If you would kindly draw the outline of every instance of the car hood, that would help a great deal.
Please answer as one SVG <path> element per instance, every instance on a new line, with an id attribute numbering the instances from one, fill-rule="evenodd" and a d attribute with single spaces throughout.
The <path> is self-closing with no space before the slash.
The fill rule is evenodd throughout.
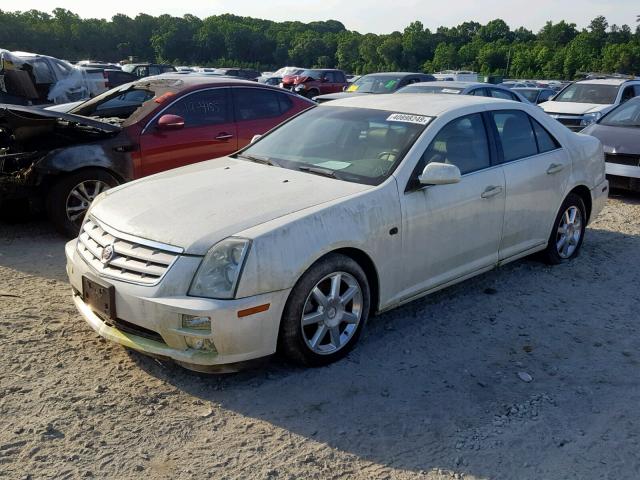
<path id="1" fill-rule="evenodd" d="M 27 125 L 33 123 L 33 120 L 44 119 L 55 119 L 64 120 L 74 124 L 87 126 L 101 130 L 108 133 L 117 132 L 121 130 L 119 126 L 113 125 L 86 117 L 77 115 L 34 107 L 0 104 L 0 118 L 10 118 L 14 124 L 23 124 Z"/>
<path id="2" fill-rule="evenodd" d="M 581 133 L 589 134 L 599 139 L 603 145 L 605 153 L 618 154 L 623 154 L 640 155 L 640 128 L 628 127 L 615 127 L 598 124 L 594 124 L 584 129 Z"/>
<path id="3" fill-rule="evenodd" d="M 204 255 L 211 246 L 224 239 L 247 229 L 294 212 L 373 188 L 368 185 L 357 184 L 292 170 L 225 157 L 218 159 L 191 165 L 145 178 L 107 191 L 91 209 L 91 214 L 104 223 L 121 232 L 154 241 L 181 247 L 189 254 Z"/>
<path id="4" fill-rule="evenodd" d="M 547 101 L 538 105 L 546 112 L 549 113 L 572 114 L 579 115 L 606 110 L 611 106 L 609 105 L 580 103 Z"/>
<path id="5" fill-rule="evenodd" d="M 327 94 L 318 96 L 314 98 L 314 100 L 321 101 L 327 101 L 340 99 L 353 97 L 366 95 L 370 95 L 372 93 L 356 92 L 337 92 L 339 93 Z"/>

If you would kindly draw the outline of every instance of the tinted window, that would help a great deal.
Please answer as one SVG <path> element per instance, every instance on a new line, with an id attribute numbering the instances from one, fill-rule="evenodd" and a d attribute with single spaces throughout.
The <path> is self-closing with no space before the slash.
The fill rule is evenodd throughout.
<path id="1" fill-rule="evenodd" d="M 221 124 L 229 121 L 229 103 L 226 89 L 219 89 L 204 90 L 188 95 L 167 108 L 163 113 L 178 115 L 184 118 L 186 127 Z"/>
<path id="2" fill-rule="evenodd" d="M 454 120 L 441 129 L 425 152 L 420 163 L 419 171 L 421 172 L 428 163 L 436 162 L 456 165 L 463 174 L 479 170 L 490 166 L 490 158 L 488 141 L 483 120 L 481 114 L 474 114 Z"/>
<path id="3" fill-rule="evenodd" d="M 490 89 L 491 95 L 492 97 L 510 100 L 518 100 L 516 96 L 509 92 L 503 90 L 497 89 Z"/>
<path id="4" fill-rule="evenodd" d="M 548 100 L 555 95 L 556 91 L 555 93 L 553 90 L 546 90 L 541 92 L 538 100 L 540 103 Z"/>
<path id="5" fill-rule="evenodd" d="M 150 66 L 149 69 L 149 75 L 159 75 L 161 72 L 160 68 L 156 66 Z"/>
<path id="6" fill-rule="evenodd" d="M 236 121 L 244 121 L 278 117 L 281 113 L 281 109 L 279 99 L 279 94 L 270 90 L 249 88 L 239 88 L 234 89 L 235 109 Z"/>
<path id="7" fill-rule="evenodd" d="M 635 95 L 634 87 L 633 86 L 629 86 L 624 89 L 621 100 L 623 102 L 627 101 L 634 97 Z"/>
<path id="8" fill-rule="evenodd" d="M 538 147 L 538 152 L 543 153 L 554 150 L 561 147 L 560 145 L 554 137 L 541 125 L 537 121 L 530 117 L 529 117 L 534 130 L 537 141 Z"/>
<path id="9" fill-rule="evenodd" d="M 504 156 L 503 161 L 507 162 L 530 156 L 536 155 L 538 152 L 535 135 L 530 123 L 529 117 L 525 112 L 512 110 L 512 111 L 493 112 L 493 117 L 498 131 L 502 146 Z"/>
<path id="10" fill-rule="evenodd" d="M 286 94 L 282 93 L 277 93 L 280 105 L 280 113 L 283 114 L 290 110 L 293 106 L 293 102 L 290 96 Z"/>

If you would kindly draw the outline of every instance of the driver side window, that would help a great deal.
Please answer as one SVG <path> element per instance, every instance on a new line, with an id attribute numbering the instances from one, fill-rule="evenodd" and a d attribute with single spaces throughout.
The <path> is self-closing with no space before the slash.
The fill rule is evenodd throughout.
<path id="1" fill-rule="evenodd" d="M 490 159 L 489 146 L 485 127 L 482 115 L 478 113 L 458 118 L 451 122 L 440 130 L 423 155 L 419 165 L 418 173 L 421 173 L 426 165 L 433 162 L 452 164 L 458 167 L 462 175 L 490 167 Z"/>

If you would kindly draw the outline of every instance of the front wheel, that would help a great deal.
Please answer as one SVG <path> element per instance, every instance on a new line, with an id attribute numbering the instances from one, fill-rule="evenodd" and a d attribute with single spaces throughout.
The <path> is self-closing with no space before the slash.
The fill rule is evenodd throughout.
<path id="1" fill-rule="evenodd" d="M 547 247 L 543 253 L 544 260 L 550 264 L 558 264 L 566 262 L 576 257 L 579 253 L 583 240 L 587 221 L 585 205 L 581 197 L 572 193 L 567 196 L 560 209 L 556 218 L 548 243 Z"/>
<path id="2" fill-rule="evenodd" d="M 345 356 L 356 344 L 369 314 L 370 302 L 370 289 L 365 273 L 355 261 L 348 257 L 338 254 L 332 254 L 313 265 L 301 278 L 291 292 L 284 310 L 279 338 L 280 348 L 289 359 L 298 364 L 306 366 L 322 366 L 336 361 Z"/>
<path id="3" fill-rule="evenodd" d="M 47 197 L 47 209 L 50 219 L 57 230 L 64 235 L 70 238 L 77 237 L 85 215 L 93 200 L 101 193 L 119 184 L 118 180 L 112 175 L 104 170 L 94 169 L 87 169 L 63 177 L 52 186 Z"/>

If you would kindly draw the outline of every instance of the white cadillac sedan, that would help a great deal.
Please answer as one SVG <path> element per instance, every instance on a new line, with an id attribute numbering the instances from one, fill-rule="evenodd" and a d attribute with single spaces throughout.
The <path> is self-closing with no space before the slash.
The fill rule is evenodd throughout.
<path id="1" fill-rule="evenodd" d="M 67 266 L 75 304 L 92 328 L 105 338 L 142 352 L 171 359 L 192 370 L 219 371 L 280 351 L 300 365 L 319 366 L 338 360 L 353 348 L 371 316 L 538 251 L 551 263 L 568 262 L 579 253 L 587 223 L 603 209 L 608 193 L 602 147 L 597 139 L 573 133 L 534 106 L 504 100 L 466 96 L 408 94 L 358 97 L 327 103 L 305 112 L 283 124 L 235 155 L 170 171 L 115 188 L 99 196 L 88 213 L 79 238 L 66 244 Z"/>

